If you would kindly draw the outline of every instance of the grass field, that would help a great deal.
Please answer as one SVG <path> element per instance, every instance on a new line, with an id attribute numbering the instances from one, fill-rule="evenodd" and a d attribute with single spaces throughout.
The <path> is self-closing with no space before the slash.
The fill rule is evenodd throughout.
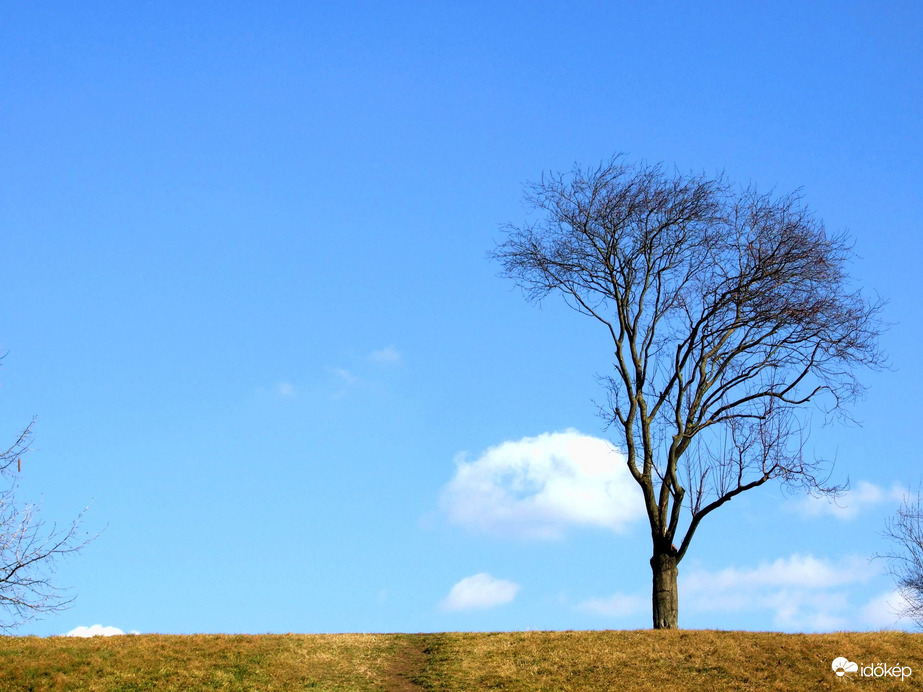
<path id="1" fill-rule="evenodd" d="M 491 690 L 665 690 L 707 692 L 715 690 L 923 690 L 923 635 L 893 632 L 810 635 L 681 630 L 673 631 L 537 632 L 416 634 L 127 636 L 87 639 L 65 638 L 0 637 L 0 690 Z M 904 680 L 888 675 L 875 678 L 858 672 L 839 679 L 832 671 L 831 662 L 842 655 L 864 667 L 879 664 L 907 667 L 914 672 Z"/>

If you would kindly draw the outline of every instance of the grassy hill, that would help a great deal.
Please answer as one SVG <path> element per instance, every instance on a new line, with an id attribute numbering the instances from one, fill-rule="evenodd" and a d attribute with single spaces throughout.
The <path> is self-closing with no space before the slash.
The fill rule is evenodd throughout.
<path id="1" fill-rule="evenodd" d="M 923 690 L 923 634 L 890 632 L 811 635 L 681 630 L 673 631 L 537 632 L 413 634 L 128 636 L 87 639 L 63 638 L 0 637 L 0 690 L 446 690 L 662 690 L 698 692 L 724 690 Z M 856 673 L 840 679 L 832 671 L 831 662 L 842 655 L 862 666 L 880 664 L 907 666 L 914 672 L 904 680 L 887 675 L 875 678 Z"/>

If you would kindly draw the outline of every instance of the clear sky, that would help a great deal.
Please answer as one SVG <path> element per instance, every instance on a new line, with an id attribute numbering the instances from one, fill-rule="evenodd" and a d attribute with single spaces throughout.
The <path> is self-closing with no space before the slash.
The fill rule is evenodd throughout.
<path id="1" fill-rule="evenodd" d="M 889 299 L 884 345 L 893 368 L 864 376 L 868 397 L 854 409 L 863 427 L 814 427 L 808 450 L 837 460 L 833 479 L 852 483 L 841 508 L 786 495 L 774 485 L 743 495 L 705 520 L 679 570 L 681 627 L 813 631 L 900 626 L 887 605 L 896 603 L 882 560 L 884 521 L 923 479 L 920 462 L 923 319 L 918 278 L 923 210 L 923 7 L 918 3 L 286 2 L 0 3 L 0 350 L 0 433 L 7 442 L 36 415 L 35 449 L 23 458 L 19 498 L 41 503 L 44 520 L 64 524 L 89 503 L 85 529 L 101 535 L 80 556 L 60 564 L 55 578 L 78 596 L 74 608 L 15 630 L 48 636 L 95 624 L 139 632 L 323 632 L 637 628 L 650 626 L 650 542 L 638 497 L 608 447 L 596 406 L 610 354 L 606 333 L 556 300 L 530 306 L 487 257 L 504 223 L 524 220 L 523 185 L 546 171 L 600 163 L 615 153 L 787 192 L 798 188 L 829 228 L 850 231 L 859 257 L 851 271 L 863 287 Z"/>

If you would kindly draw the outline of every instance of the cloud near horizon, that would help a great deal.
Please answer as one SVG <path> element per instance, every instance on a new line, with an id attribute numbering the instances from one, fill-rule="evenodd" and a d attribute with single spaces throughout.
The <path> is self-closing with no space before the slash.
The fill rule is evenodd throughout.
<path id="1" fill-rule="evenodd" d="M 862 608 L 853 605 L 849 593 L 850 587 L 866 583 L 880 572 L 864 557 L 848 556 L 835 560 L 808 555 L 795 554 L 750 568 L 730 567 L 715 571 L 696 569 L 680 580 L 681 598 L 685 597 L 689 609 L 694 612 L 735 612 L 758 609 L 772 611 L 774 624 L 784 630 L 813 631 L 831 631 L 873 626 L 863 620 Z"/>
<path id="2" fill-rule="evenodd" d="M 862 621 L 871 629 L 882 629 L 905 628 L 911 625 L 910 619 L 903 614 L 910 604 L 898 589 L 893 589 L 880 594 L 872 599 L 861 608 L 860 615 Z"/>
<path id="3" fill-rule="evenodd" d="M 96 624 L 89 627 L 85 626 L 79 626 L 71 630 L 62 636 L 88 638 L 98 636 L 112 636 L 125 635 L 125 632 L 118 628 L 110 626 L 104 626 Z M 141 634 L 136 631 L 132 631 L 127 634 Z"/>
<path id="4" fill-rule="evenodd" d="M 898 614 L 904 602 L 897 591 L 888 591 L 857 605 L 850 591 L 852 587 L 866 583 L 879 573 L 863 556 L 849 556 L 836 560 L 794 554 L 788 557 L 761 563 L 755 567 L 730 567 L 718 570 L 695 568 L 679 578 L 680 613 L 709 613 L 763 610 L 772 612 L 774 625 L 785 631 L 825 631 L 900 628 L 908 624 Z M 607 598 L 590 599 L 578 605 L 578 609 L 604 616 L 622 618 L 642 615 L 650 611 L 650 596 L 646 594 L 628 594 L 619 592 Z"/>
<path id="5" fill-rule="evenodd" d="M 629 524 L 645 516 L 639 489 L 627 470 L 625 457 L 607 441 L 569 429 L 562 432 L 548 433 L 506 442 L 489 448 L 472 462 L 463 452 L 455 457 L 455 475 L 442 490 L 440 504 L 452 523 L 477 529 L 489 533 L 535 539 L 560 539 L 569 527 L 591 527 L 623 532 Z"/>
<path id="6" fill-rule="evenodd" d="M 440 610 L 453 612 L 473 610 L 483 610 L 503 605 L 512 601 L 515 597 L 520 587 L 514 582 L 495 578 L 487 573 L 479 573 L 461 580 L 453 586 L 448 595 L 440 604 Z"/>
<path id="7" fill-rule="evenodd" d="M 649 611 L 652 607 L 651 596 L 638 594 L 629 594 L 618 592 L 609 597 L 590 599 L 581 603 L 576 607 L 580 610 L 609 617 L 628 617 Z"/>

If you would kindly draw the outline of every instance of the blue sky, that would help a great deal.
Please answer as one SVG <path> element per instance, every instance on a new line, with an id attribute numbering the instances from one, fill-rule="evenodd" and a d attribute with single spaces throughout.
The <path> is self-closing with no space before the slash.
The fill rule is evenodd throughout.
<path id="1" fill-rule="evenodd" d="M 765 487 L 737 499 L 705 520 L 680 568 L 680 623 L 683 627 L 815 631 L 902 626 L 889 611 L 894 586 L 872 554 L 888 549 L 880 534 L 904 492 L 923 481 L 919 459 L 923 328 L 917 276 L 923 184 L 923 11 L 918 3 L 554 3 L 83 3 L 3 3 L 0 21 L 0 209 L 3 290 L 0 294 L 0 432 L 7 441 L 36 416 L 34 449 L 23 460 L 19 498 L 41 504 L 44 521 L 63 524 L 90 503 L 84 527 L 100 537 L 55 574 L 78 598 L 73 608 L 15 630 L 49 636 L 96 624 L 139 632 L 321 632 L 648 628 L 651 550 L 636 495 L 613 460 L 595 404 L 610 355 L 605 334 L 555 299 L 532 307 L 487 258 L 504 223 L 524 220 L 523 185 L 546 171 L 598 163 L 615 153 L 787 192 L 798 188 L 830 228 L 851 232 L 858 257 L 852 273 L 867 290 L 887 298 L 889 371 L 864 375 L 869 395 L 854 410 L 863 427 L 814 428 L 808 449 L 836 459 L 835 478 L 853 487 L 838 508 Z M 526 501 L 509 486 L 529 476 Z M 572 486 L 561 488 L 560 468 L 569 469 Z"/>

